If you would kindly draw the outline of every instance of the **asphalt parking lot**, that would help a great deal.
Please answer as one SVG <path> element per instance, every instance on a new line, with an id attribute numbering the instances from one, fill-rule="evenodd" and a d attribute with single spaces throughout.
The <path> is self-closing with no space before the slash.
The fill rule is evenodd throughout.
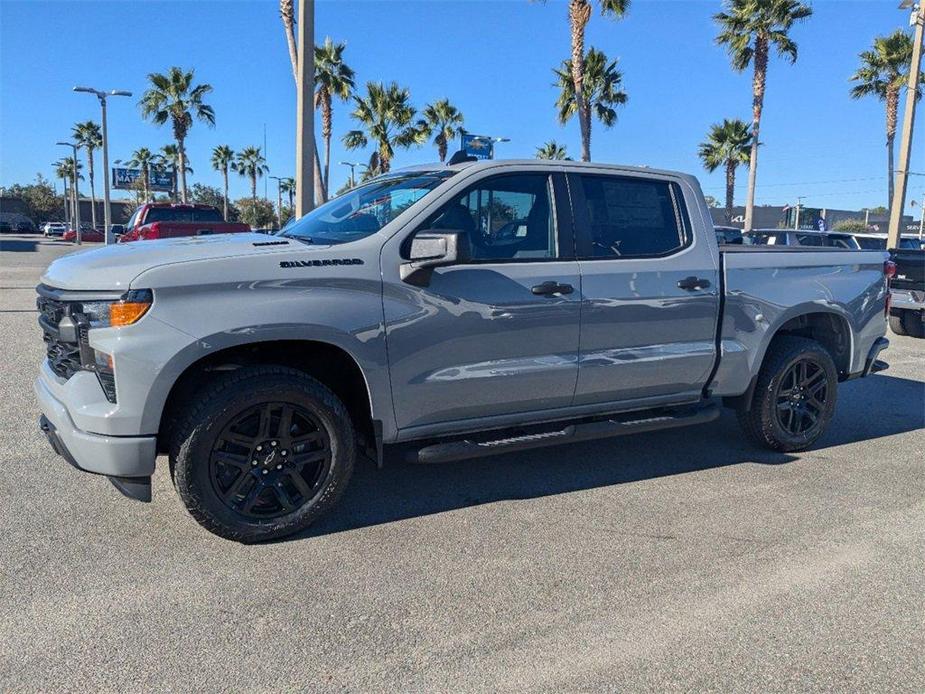
<path id="1" fill-rule="evenodd" d="M 208 534 L 188 516 L 172 488 L 166 466 L 158 466 L 151 505 L 128 501 L 103 478 L 74 471 L 54 455 L 37 428 L 32 383 L 42 352 L 32 290 L 46 264 L 74 246 L 33 236 L 2 236 L 0 240 L 0 331 L 5 359 L 0 382 L 0 528 L 0 690 L 137 690 L 616 691 L 925 691 L 925 342 L 890 334 L 889 371 L 841 386 L 835 423 L 813 451 L 790 455 L 757 450 L 744 441 L 731 414 L 705 426 L 430 467 L 391 461 L 382 472 L 361 464 L 341 506 L 303 537 L 273 544 L 243 547 Z"/>

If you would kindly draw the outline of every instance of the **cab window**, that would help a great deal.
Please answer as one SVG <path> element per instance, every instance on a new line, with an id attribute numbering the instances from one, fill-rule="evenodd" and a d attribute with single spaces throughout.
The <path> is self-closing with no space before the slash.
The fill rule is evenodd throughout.
<path id="1" fill-rule="evenodd" d="M 491 177 L 479 182 L 443 206 L 425 222 L 422 229 L 462 231 L 469 236 L 472 260 L 521 261 L 549 259 L 558 257 L 557 230 L 553 211 L 550 176 L 543 174 L 516 174 Z"/>

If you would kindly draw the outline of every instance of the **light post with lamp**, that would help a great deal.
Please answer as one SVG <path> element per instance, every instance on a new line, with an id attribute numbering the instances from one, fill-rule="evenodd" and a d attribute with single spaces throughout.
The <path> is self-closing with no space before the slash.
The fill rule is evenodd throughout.
<path id="1" fill-rule="evenodd" d="M 110 175 L 108 157 L 107 107 L 107 96 L 119 96 L 132 97 L 132 92 L 121 90 L 111 90 L 107 92 L 83 86 L 74 86 L 73 91 L 93 94 L 98 97 L 101 107 L 102 149 L 104 176 L 104 238 L 107 245 L 114 242 L 111 230 L 110 187 Z M 81 234 L 78 229 L 78 240 Z"/>

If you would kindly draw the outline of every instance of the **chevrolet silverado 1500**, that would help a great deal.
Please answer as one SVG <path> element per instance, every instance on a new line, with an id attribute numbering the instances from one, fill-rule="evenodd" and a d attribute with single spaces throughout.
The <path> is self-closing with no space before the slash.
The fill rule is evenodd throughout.
<path id="1" fill-rule="evenodd" d="M 877 356 L 885 347 L 889 263 L 885 251 L 719 245 L 697 179 L 668 171 L 574 162 L 491 161 L 417 167 L 386 174 L 324 204 L 276 236 L 232 234 L 125 244 L 65 256 L 49 266 L 38 289 L 39 319 L 48 351 L 35 384 L 43 429 L 55 450 L 77 468 L 106 476 L 126 495 L 148 501 L 157 454 L 166 453 L 175 487 L 194 518 L 214 533 L 244 542 L 280 537 L 306 527 L 342 495 L 360 450 L 381 464 L 386 446 L 416 462 L 432 463 L 706 422 L 717 417 L 721 406 L 733 407 L 749 440 L 773 449 L 792 452 L 813 445 L 832 419 L 839 382 L 886 368 Z"/>

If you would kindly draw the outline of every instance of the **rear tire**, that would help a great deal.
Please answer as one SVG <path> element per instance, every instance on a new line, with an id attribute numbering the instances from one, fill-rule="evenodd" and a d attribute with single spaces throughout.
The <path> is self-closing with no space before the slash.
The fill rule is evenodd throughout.
<path id="1" fill-rule="evenodd" d="M 890 328 L 896 335 L 902 336 L 906 336 L 909 334 L 906 330 L 902 316 L 903 311 L 896 310 L 890 313 L 888 320 Z"/>
<path id="2" fill-rule="evenodd" d="M 782 336 L 774 339 L 768 350 L 761 368 L 750 408 L 737 409 L 737 417 L 745 434 L 753 443 L 778 451 L 798 451 L 809 447 L 823 434 L 834 413 L 837 393 L 837 371 L 830 354 L 816 340 L 794 336 Z"/>
<path id="3" fill-rule="evenodd" d="M 351 477 L 356 455 L 356 434 L 345 405 L 324 385 L 298 370 L 279 366 L 251 366 L 214 376 L 190 400 L 190 406 L 182 413 L 169 449 L 175 485 L 190 514 L 207 530 L 227 539 L 248 543 L 277 539 L 305 529 L 339 500 Z"/>

